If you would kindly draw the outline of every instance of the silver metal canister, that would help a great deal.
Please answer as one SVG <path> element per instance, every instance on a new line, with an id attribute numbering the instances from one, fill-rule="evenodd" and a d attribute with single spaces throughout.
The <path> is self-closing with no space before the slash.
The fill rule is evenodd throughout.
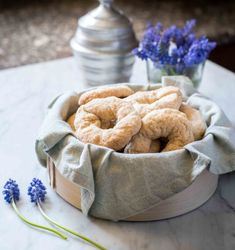
<path id="1" fill-rule="evenodd" d="M 137 46 L 137 41 L 130 20 L 119 11 L 112 6 L 112 0 L 100 0 L 100 5 L 95 9 L 91 11 L 79 19 L 78 26 L 75 36 L 71 39 L 71 44 L 76 60 L 81 71 L 83 73 L 83 77 L 86 84 L 95 86 L 99 85 L 129 81 L 132 71 L 134 61 L 134 57 L 132 53 L 132 49 Z"/>

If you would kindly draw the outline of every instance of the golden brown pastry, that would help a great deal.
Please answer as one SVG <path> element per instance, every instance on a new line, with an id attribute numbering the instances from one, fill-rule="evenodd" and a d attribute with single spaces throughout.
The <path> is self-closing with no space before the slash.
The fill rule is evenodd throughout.
<path id="1" fill-rule="evenodd" d="M 166 108 L 166 109 L 155 110 L 145 116 L 142 120 L 142 126 L 140 132 L 137 136 L 132 138 L 132 139 L 128 145 L 129 149 L 131 147 L 135 152 L 144 153 L 146 145 L 150 145 L 152 141 L 158 139 L 162 138 L 167 138 L 168 142 L 166 144 L 165 148 L 162 150 L 163 152 L 170 151 L 182 148 L 185 145 L 193 141 L 194 138 L 191 125 L 186 116 L 186 115 L 179 111 L 174 109 L 170 109 Z M 141 143 L 140 137 L 145 138 Z M 145 146 L 142 145 L 144 142 Z"/>
<path id="2" fill-rule="evenodd" d="M 141 91 L 134 93 L 128 86 L 115 86 L 111 87 L 104 87 L 89 91 L 81 95 L 79 102 L 80 106 L 75 115 L 72 115 L 67 121 L 75 132 L 76 136 L 85 143 L 91 143 L 110 148 L 121 152 L 124 148 L 124 153 L 152 153 L 169 151 L 179 149 L 192 141 L 201 139 L 206 129 L 206 124 L 199 111 L 182 102 L 182 94 L 179 88 L 171 86 L 163 87 L 156 90 L 148 91 Z M 118 97 L 126 97 L 123 99 Z"/>
<path id="3" fill-rule="evenodd" d="M 137 133 L 126 146 L 124 150 L 124 153 L 129 153 L 133 154 L 142 153 L 155 153 L 160 152 L 160 141 L 158 140 L 151 140 L 140 133 Z"/>
<path id="4" fill-rule="evenodd" d="M 103 98 L 113 96 L 121 98 L 126 97 L 133 94 L 134 92 L 132 89 L 127 86 L 114 86 L 110 87 L 102 87 L 86 92 L 80 96 L 79 101 L 79 105 L 83 105 L 89 102 L 94 99 L 99 98 Z"/>
<path id="5" fill-rule="evenodd" d="M 180 111 L 184 113 L 187 117 L 191 124 L 195 140 L 200 140 L 203 136 L 207 128 L 206 123 L 203 118 L 199 110 L 194 109 L 194 108 L 187 104 L 183 103 L 182 104 L 180 108 Z"/>
<path id="6" fill-rule="evenodd" d="M 117 151 L 123 149 L 133 136 L 140 130 L 141 124 L 141 119 L 130 102 L 126 102 L 125 100 L 115 97 L 107 97 L 103 98 L 95 99 L 80 107 L 76 114 L 75 120 L 75 124 L 76 134 L 79 139 L 85 143 L 91 143 L 111 148 Z"/>
<path id="7" fill-rule="evenodd" d="M 127 101 L 131 101 L 139 114 L 142 117 L 154 110 L 165 108 L 169 108 L 176 109 L 178 110 L 182 102 L 182 95 L 180 89 L 176 87 L 168 86 L 170 87 L 163 87 L 156 90 L 148 91 L 142 91 L 136 92 L 136 93 L 125 98 Z"/>

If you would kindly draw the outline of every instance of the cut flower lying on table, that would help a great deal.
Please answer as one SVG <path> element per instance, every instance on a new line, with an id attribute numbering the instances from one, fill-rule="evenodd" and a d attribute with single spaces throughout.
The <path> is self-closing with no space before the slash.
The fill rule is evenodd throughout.
<path id="1" fill-rule="evenodd" d="M 27 219 L 21 214 L 16 205 L 16 202 L 19 201 L 20 197 L 20 191 L 18 185 L 15 180 L 9 179 L 5 184 L 3 188 L 3 192 L 4 199 L 7 203 L 11 204 L 14 210 L 20 219 L 27 224 L 33 227 L 48 231 L 57 235 L 61 238 L 63 239 L 67 239 L 67 237 L 63 234 L 58 231 L 51 228 L 46 227 L 35 223 Z"/>
<path id="2" fill-rule="evenodd" d="M 99 244 L 88 238 L 72 230 L 61 225 L 47 216 L 42 207 L 41 203 L 45 201 L 46 195 L 46 188 L 42 182 L 42 181 L 36 178 L 33 178 L 28 188 L 28 194 L 30 197 L 31 202 L 35 203 L 44 218 L 49 222 L 55 226 L 76 236 L 98 249 L 104 250 L 107 248 L 105 248 Z M 3 192 L 4 198 L 7 203 L 11 204 L 16 213 L 21 220 L 27 224 L 33 227 L 39 228 L 39 229 L 48 231 L 57 235 L 61 238 L 65 240 L 67 239 L 67 236 L 60 232 L 54 229 L 37 224 L 30 221 L 23 216 L 19 211 L 16 205 L 16 201 L 19 201 L 20 195 L 20 191 L 18 185 L 15 180 L 9 179 L 4 186 Z"/>

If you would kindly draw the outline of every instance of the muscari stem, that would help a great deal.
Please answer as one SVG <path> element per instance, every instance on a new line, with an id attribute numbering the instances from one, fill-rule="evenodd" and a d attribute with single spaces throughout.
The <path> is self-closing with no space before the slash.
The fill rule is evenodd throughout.
<path id="1" fill-rule="evenodd" d="M 171 75 L 177 75 L 175 71 L 173 70 L 175 69 L 170 68 L 169 71 Z"/>
<path id="2" fill-rule="evenodd" d="M 43 210 L 41 205 L 39 200 L 37 203 L 39 210 L 44 218 L 51 223 L 60 228 L 80 238 L 94 246 L 99 249 L 103 250 L 107 250 L 107 249 L 99 244 L 88 238 L 74 231 L 59 224 L 48 216 Z"/>
<path id="3" fill-rule="evenodd" d="M 23 216 L 18 209 L 15 203 L 14 199 L 12 199 L 12 206 L 14 209 L 19 218 L 27 224 L 32 226 L 38 228 L 51 232 L 55 234 L 61 238 L 65 240 L 68 238 L 63 234 L 58 231 L 51 228 L 50 228 L 36 224 L 30 221 Z"/>

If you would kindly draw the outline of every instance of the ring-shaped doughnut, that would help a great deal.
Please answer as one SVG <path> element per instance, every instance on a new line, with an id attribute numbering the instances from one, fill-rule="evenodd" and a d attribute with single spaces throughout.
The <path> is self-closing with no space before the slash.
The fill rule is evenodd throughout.
<path id="1" fill-rule="evenodd" d="M 76 130 L 75 134 L 82 142 L 87 143 L 92 143 L 98 145 L 107 147 L 113 149 L 117 151 L 123 149 L 133 136 L 140 130 L 141 124 L 141 119 L 135 110 L 132 104 L 122 99 L 115 97 L 109 97 L 105 98 L 95 99 L 84 105 L 79 108 L 76 114 L 74 125 Z M 107 123 L 113 125 L 113 127 L 107 128 Z M 101 125 L 105 123 L 105 128 Z"/>
<path id="2" fill-rule="evenodd" d="M 137 133 L 126 146 L 124 150 L 124 153 L 138 154 L 139 153 L 155 153 L 160 152 L 160 141 L 158 140 L 151 140 L 140 133 Z"/>
<path id="3" fill-rule="evenodd" d="M 127 97 L 126 100 L 131 101 L 139 114 L 142 117 L 154 110 L 158 109 L 167 108 L 177 109 L 178 110 L 182 102 L 182 94 L 179 88 L 170 86 L 166 87 L 162 87 L 156 90 L 148 91 L 139 91 L 132 95 Z"/>
<path id="4" fill-rule="evenodd" d="M 193 133 L 195 141 L 196 140 L 200 140 L 203 136 L 205 132 L 207 127 L 206 123 L 203 118 L 199 110 L 197 110 L 189 105 L 184 103 L 182 103 L 182 104 L 180 107 L 180 111 L 184 113 L 186 115 L 192 126 Z"/>
<path id="5" fill-rule="evenodd" d="M 86 92 L 81 95 L 79 99 L 79 105 L 83 105 L 89 102 L 94 99 L 99 98 L 103 98 L 113 96 L 121 98 L 123 98 L 133 94 L 134 92 L 132 89 L 127 86 L 123 86 L 125 85 L 121 86 L 103 87 L 102 87 L 92 90 Z"/>
<path id="6" fill-rule="evenodd" d="M 132 150 L 134 150 L 137 152 L 145 152 L 140 148 L 144 146 L 138 144 L 137 138 L 141 136 L 146 138 L 145 141 L 146 145 L 150 145 L 152 140 L 163 138 L 167 138 L 168 141 L 164 149 L 162 150 L 163 152 L 170 151 L 182 148 L 185 145 L 193 141 L 194 138 L 191 125 L 185 114 L 179 111 L 174 109 L 170 109 L 166 108 L 167 109 L 163 109 L 155 110 L 145 116 L 142 120 L 142 126 L 139 133 L 136 137 L 133 137 L 128 146 L 129 148 L 131 143 Z"/>

